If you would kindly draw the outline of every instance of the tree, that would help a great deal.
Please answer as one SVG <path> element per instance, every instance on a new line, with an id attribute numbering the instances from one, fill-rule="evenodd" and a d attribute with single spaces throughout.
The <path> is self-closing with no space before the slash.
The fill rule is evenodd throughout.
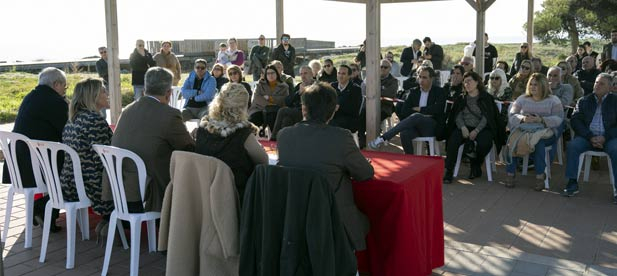
<path id="1" fill-rule="evenodd" d="M 608 38 L 612 29 L 617 25 L 617 0 L 545 0 L 542 5 L 543 11 L 535 12 L 534 19 L 534 31 L 535 37 L 545 43 L 552 42 L 557 44 L 566 45 L 569 41 L 573 54 L 579 44 L 579 38 L 584 37 L 599 37 Z"/>

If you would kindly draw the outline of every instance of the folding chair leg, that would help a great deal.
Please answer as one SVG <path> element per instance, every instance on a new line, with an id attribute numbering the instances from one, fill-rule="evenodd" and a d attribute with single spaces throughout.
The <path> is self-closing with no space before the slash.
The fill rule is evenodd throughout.
<path id="1" fill-rule="evenodd" d="M 33 225 L 32 221 L 34 216 L 33 214 L 34 208 L 34 192 L 32 191 L 25 191 L 25 195 L 24 193 L 25 198 L 26 208 L 25 239 L 25 243 L 24 248 L 31 248 L 32 246 L 32 237 Z"/>
<path id="2" fill-rule="evenodd" d="M 113 242 L 115 233 L 115 229 L 118 222 L 117 216 L 115 212 L 115 211 L 111 214 L 108 228 L 108 232 L 106 244 L 106 248 L 104 258 L 104 263 L 102 269 L 101 275 L 103 276 L 107 275 L 107 273 L 111 256 L 111 254 L 113 246 Z"/>
<path id="3" fill-rule="evenodd" d="M 150 220 L 146 222 L 147 226 L 149 252 L 156 252 L 156 231 L 155 222 L 154 220 Z"/>
<path id="4" fill-rule="evenodd" d="M 590 171 L 591 166 L 592 156 L 585 156 L 585 166 L 584 177 L 584 181 L 587 182 L 589 181 L 589 177 Z"/>
<path id="5" fill-rule="evenodd" d="M 76 231 L 76 209 L 67 209 L 66 212 L 67 237 L 67 255 L 66 268 L 71 270 L 74 266 L 75 251 Z"/>
<path id="6" fill-rule="evenodd" d="M 453 176 L 453 177 L 457 177 L 459 169 L 460 169 L 460 165 L 462 157 L 464 147 L 463 146 L 459 146 L 457 157 L 457 161 L 454 169 Z"/>
<path id="7" fill-rule="evenodd" d="M 51 222 L 52 211 L 51 204 L 50 202 L 47 202 L 45 209 L 45 216 L 43 228 L 43 234 L 41 247 L 41 251 L 39 260 L 40 264 L 45 262 L 47 248 L 49 237 Z"/>
<path id="8" fill-rule="evenodd" d="M 130 259 L 130 276 L 138 276 L 139 264 L 140 250 L 141 228 L 141 221 L 137 222 L 138 221 L 131 221 L 131 236 Z"/>

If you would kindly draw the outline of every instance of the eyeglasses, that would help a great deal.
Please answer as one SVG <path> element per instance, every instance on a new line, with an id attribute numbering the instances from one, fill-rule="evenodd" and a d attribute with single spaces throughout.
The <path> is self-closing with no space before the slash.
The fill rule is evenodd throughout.
<path id="1" fill-rule="evenodd" d="M 265 38 L 260 38 L 257 40 L 265 40 Z"/>
<path id="2" fill-rule="evenodd" d="M 240 72 L 234 71 L 232 71 L 228 73 L 230 76 L 235 75 L 240 75 Z"/>
<path id="3" fill-rule="evenodd" d="M 496 77 L 491 77 L 488 79 L 493 80 L 500 80 L 500 77 L 498 76 L 494 76 Z"/>
<path id="4" fill-rule="evenodd" d="M 106 51 L 102 51 L 98 53 L 103 54 L 107 53 L 107 51 Z"/>
<path id="5" fill-rule="evenodd" d="M 322 67 L 327 68 L 332 67 L 332 65 L 328 64 L 326 64 Z"/>
<path id="6" fill-rule="evenodd" d="M 206 68 L 202 66 L 196 66 L 195 69 L 198 70 L 205 70 Z"/>
<path id="7" fill-rule="evenodd" d="M 528 46 L 520 46 L 520 48 L 528 48 Z"/>
<path id="8" fill-rule="evenodd" d="M 527 66 L 522 66 L 520 67 L 524 70 L 530 70 L 531 68 Z"/>
<path id="9" fill-rule="evenodd" d="M 471 64 L 472 63 L 466 62 L 461 62 L 460 64 L 464 66 L 467 66 Z"/>
<path id="10" fill-rule="evenodd" d="M 142 44 L 140 44 L 136 46 L 140 47 L 144 47 L 144 45 Z"/>
<path id="11" fill-rule="evenodd" d="M 383 66 L 383 65 L 379 67 L 382 69 L 388 69 L 391 67 L 387 66 Z"/>

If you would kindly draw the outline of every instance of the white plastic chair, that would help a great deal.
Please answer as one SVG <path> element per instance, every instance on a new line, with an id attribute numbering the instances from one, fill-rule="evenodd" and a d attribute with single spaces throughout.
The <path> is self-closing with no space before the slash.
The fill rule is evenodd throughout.
<path id="1" fill-rule="evenodd" d="M 156 252 L 155 220 L 160 218 L 160 212 L 129 213 L 124 187 L 122 172 L 122 164 L 125 158 L 131 159 L 135 164 L 137 168 L 140 193 L 142 202 L 145 194 L 146 168 L 142 159 L 137 155 L 131 151 L 111 146 L 99 145 L 93 145 L 93 149 L 98 153 L 108 174 L 110 184 L 115 208 L 110 217 L 109 227 L 104 262 L 103 269 L 101 275 L 107 275 L 115 233 L 115 228 L 119 229 L 124 248 L 128 248 L 122 225 L 118 220 L 130 221 L 131 231 L 131 252 L 130 275 L 134 276 L 138 275 L 140 250 L 141 224 L 145 221 L 147 225 L 149 252 Z"/>
<path id="2" fill-rule="evenodd" d="M 602 151 L 587 151 L 579 155 L 579 161 L 578 172 L 577 176 L 581 176 L 580 175 L 582 169 L 583 161 L 585 161 L 584 181 L 587 182 L 589 181 L 589 174 L 591 166 L 591 161 L 593 156 L 602 157 L 606 157 L 608 163 L 609 175 L 610 183 L 613 188 L 613 195 L 617 197 L 617 190 L 615 190 L 615 181 L 613 173 L 612 165 L 612 161 L 609 155 Z"/>
<path id="3" fill-rule="evenodd" d="M 1 241 L 6 243 L 13 204 L 13 198 L 15 193 L 24 194 L 26 210 L 25 227 L 25 248 L 32 248 L 32 227 L 34 203 L 34 195 L 38 193 L 46 193 L 47 190 L 42 179 L 39 163 L 33 151 L 28 143 L 29 138 L 19 133 L 0 131 L 0 145 L 5 157 L 5 161 L 9 171 L 9 175 L 12 183 L 8 191 L 7 196 L 4 226 Z M 16 145 L 21 142 L 28 147 L 30 151 L 30 155 L 36 187 L 30 188 L 24 188 L 17 161 Z"/>
<path id="4" fill-rule="evenodd" d="M 428 142 L 429 144 L 429 153 L 427 153 L 431 156 L 438 156 L 440 155 L 440 151 L 439 147 L 436 147 L 436 137 L 433 136 L 429 137 L 417 137 L 411 141 L 415 143 L 416 150 L 415 148 L 415 154 L 417 155 L 421 155 L 423 151 L 422 149 L 423 149 L 424 142 Z"/>
<path id="5" fill-rule="evenodd" d="M 549 180 L 551 176 L 551 170 L 550 151 L 552 150 L 552 146 L 546 146 L 545 149 L 545 182 L 545 189 L 549 190 Z M 526 155 L 523 159 L 523 166 L 522 170 L 521 175 L 527 175 L 528 169 L 529 155 Z"/>
<path id="6" fill-rule="evenodd" d="M 179 99 L 181 91 L 181 87 L 177 86 L 173 86 L 172 89 L 172 94 L 170 98 L 169 105 L 170 106 L 177 109 L 181 109 L 183 107 L 179 105 L 180 101 Z"/>
<path id="7" fill-rule="evenodd" d="M 87 196 L 85 190 L 81 170 L 81 164 L 79 156 L 75 150 L 68 146 L 57 142 L 34 140 L 30 140 L 30 144 L 36 154 L 37 158 L 43 169 L 45 181 L 50 198 L 46 205 L 43 235 L 39 262 L 44 263 L 45 261 L 51 223 L 52 223 L 52 208 L 66 210 L 67 242 L 66 269 L 74 269 L 76 231 L 75 224 L 77 219 L 81 230 L 82 240 L 89 240 L 89 226 L 88 207 L 91 206 L 91 202 Z M 62 193 L 62 185 L 60 181 L 59 169 L 62 164 L 58 164 L 57 155 L 68 153 L 72 162 L 75 183 L 79 201 L 75 202 L 65 202 Z"/>
<path id="8" fill-rule="evenodd" d="M 492 160 L 495 154 L 494 149 L 493 147 L 487 156 L 486 155 L 485 162 L 485 168 L 488 181 L 491 182 L 493 181 L 492 174 L 493 171 L 496 171 L 496 168 L 490 164 L 492 163 L 494 164 L 495 163 L 490 161 Z M 460 166 L 461 161 L 464 148 L 464 144 L 462 144 L 459 148 L 458 150 L 457 159 L 453 174 L 453 177 L 457 177 Z"/>

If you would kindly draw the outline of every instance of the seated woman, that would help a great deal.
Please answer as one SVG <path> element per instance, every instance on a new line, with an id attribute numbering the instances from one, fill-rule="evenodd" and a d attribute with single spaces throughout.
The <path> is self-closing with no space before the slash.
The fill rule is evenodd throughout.
<path id="1" fill-rule="evenodd" d="M 246 184 L 256 165 L 268 163 L 268 156 L 257 140 L 255 133 L 258 128 L 248 121 L 247 108 L 248 94 L 242 85 L 235 83 L 230 83 L 223 86 L 222 90 L 217 95 L 210 106 L 208 114 L 202 118 L 196 134 L 196 142 L 195 153 L 216 157 L 226 163 L 231 169 L 234 175 L 235 183 L 241 201 L 242 201 Z"/>
<path id="2" fill-rule="evenodd" d="M 256 125 L 265 128 L 267 125 L 271 130 L 274 129 L 274 125 L 279 108 L 286 106 L 285 105 L 285 99 L 289 94 L 289 87 L 286 83 L 281 81 L 279 73 L 274 65 L 270 64 L 265 68 L 265 78 L 260 80 L 257 84 L 255 92 L 252 101 L 251 106 L 248 111 L 250 121 Z M 264 136 L 262 132 L 260 132 L 260 136 Z"/>
<path id="3" fill-rule="evenodd" d="M 301 67 L 299 72 L 302 81 L 294 88 L 295 92 L 286 97 L 285 101 L 286 105 L 278 111 L 270 140 L 275 141 L 278 133 L 281 129 L 295 124 L 302 121 L 301 96 L 307 87 L 313 84 L 315 81 L 312 77 L 311 67 L 305 65 Z"/>
<path id="4" fill-rule="evenodd" d="M 546 176 L 544 172 L 546 165 L 551 165 L 545 163 L 545 147 L 553 145 L 561 134 L 559 130 L 562 124 L 564 117 L 564 111 L 560 99 L 551 94 L 550 86 L 546 77 L 539 73 L 534 73 L 530 77 L 525 94 L 517 98 L 510 109 L 509 114 L 509 128 L 512 130 L 522 124 L 531 123 L 540 123 L 553 130 L 553 134 L 550 138 L 544 139 L 540 139 L 535 146 L 535 150 L 533 155 L 535 167 L 536 177 L 534 190 L 541 191 L 544 189 L 544 180 Z M 513 157 L 511 163 L 506 166 L 507 178 L 506 183 L 506 187 L 511 188 L 515 187 L 515 172 L 519 157 Z"/>
<path id="5" fill-rule="evenodd" d="M 220 91 L 222 87 L 225 83 L 229 82 L 229 80 L 225 75 L 225 66 L 219 63 L 215 63 L 217 64 L 214 64 L 211 70 L 211 75 L 216 81 L 216 87 L 217 91 Z"/>
<path id="6" fill-rule="evenodd" d="M 227 74 L 231 83 L 237 83 L 243 85 L 246 90 L 247 91 L 249 96 L 248 99 L 248 107 L 250 107 L 250 102 L 252 97 L 253 91 L 252 93 L 251 86 L 247 82 L 243 81 L 243 77 L 241 68 L 239 66 L 235 65 L 230 65 L 227 69 Z"/>
<path id="7" fill-rule="evenodd" d="M 310 61 L 308 65 L 311 68 L 312 72 L 312 78 L 316 80 L 320 71 L 322 68 L 322 66 L 320 60 L 316 59 L 314 59 Z"/>
<path id="8" fill-rule="evenodd" d="M 530 60 L 522 60 L 520 68 L 517 74 L 512 77 L 509 82 L 509 87 L 513 90 L 512 94 L 512 98 L 515 99 L 524 94 L 526 90 L 527 83 L 530 75 L 531 75 L 533 66 Z"/>
<path id="9" fill-rule="evenodd" d="M 447 144 L 446 148 L 447 152 L 445 163 L 445 173 L 443 179 L 443 183 L 451 183 L 452 181 L 454 167 L 457 161 L 458 150 L 459 146 L 467 142 L 471 142 L 475 143 L 475 157 L 470 155 L 470 163 L 471 167 L 468 179 L 473 179 L 482 176 L 481 165 L 483 164 L 485 156 L 489 153 L 494 143 L 497 147 L 498 152 L 503 143 L 505 132 L 503 124 L 499 121 L 498 110 L 493 97 L 487 93 L 483 84 L 482 79 L 476 72 L 466 72 L 463 78 L 464 89 L 465 93 L 455 100 L 448 122 L 446 129 Z"/>
<path id="10" fill-rule="evenodd" d="M 104 169 L 100 158 L 92 148 L 93 144 L 111 145 L 112 131 L 105 120 L 98 111 L 104 108 L 109 108 L 109 98 L 101 79 L 87 78 L 76 84 L 69 108 L 69 119 L 63 130 L 62 137 L 62 143 L 74 149 L 79 156 L 82 167 L 82 176 L 87 197 L 91 200 L 93 212 L 103 217 L 95 229 L 98 238 L 107 233 L 107 227 L 111 213 L 114 209 L 113 201 L 106 201 L 102 199 L 102 180 Z M 73 162 L 66 153 L 60 177 L 64 199 L 68 201 L 79 201 L 74 179 Z"/>
<path id="11" fill-rule="evenodd" d="M 194 63 L 194 71 L 191 72 L 181 88 L 182 97 L 186 100 L 182 114 L 183 121 L 187 121 L 193 119 L 199 119 L 208 112 L 208 105 L 212 100 L 216 93 L 216 80 L 210 75 L 206 69 L 206 60 L 202 59 L 197 59 Z"/>
<path id="12" fill-rule="evenodd" d="M 507 77 L 505 73 L 502 69 L 494 69 L 489 75 L 488 90 L 487 92 L 493 96 L 496 100 L 501 102 L 508 101 L 506 102 L 512 101 L 512 90 L 506 80 Z M 508 111 L 509 107 L 509 103 L 501 103 L 501 111 L 502 117 L 507 118 Z"/>
<path id="13" fill-rule="evenodd" d="M 572 70 L 571 64 L 566 61 L 561 61 L 556 65 L 559 66 L 562 70 L 562 84 L 570 84 L 570 85 L 573 89 L 573 102 L 576 103 L 580 97 L 584 96 L 583 95 L 582 86 L 581 88 L 580 83 L 577 78 L 572 75 L 573 71 Z"/>
<path id="14" fill-rule="evenodd" d="M 433 86 L 433 80 L 435 73 L 432 68 L 425 66 L 421 66 L 416 70 L 418 81 L 420 86 L 411 90 L 405 101 L 404 105 L 401 112 L 401 121 L 391 129 L 373 141 L 369 142 L 368 146 L 373 149 L 377 149 L 382 143 L 391 139 L 400 132 L 401 136 L 401 141 L 405 154 L 414 154 L 412 140 L 418 137 L 436 136 L 440 137 L 445 125 L 445 118 L 444 109 L 446 101 L 446 96 L 442 89 L 438 86 Z"/>

